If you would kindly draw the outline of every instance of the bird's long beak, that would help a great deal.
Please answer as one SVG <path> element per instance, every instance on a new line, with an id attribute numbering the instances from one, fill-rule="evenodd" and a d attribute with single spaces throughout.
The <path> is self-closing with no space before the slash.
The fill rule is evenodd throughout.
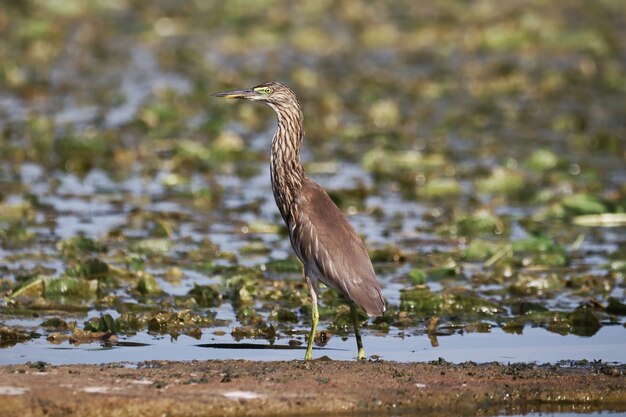
<path id="1" fill-rule="evenodd" d="M 230 90 L 211 94 L 211 96 L 233 99 L 244 99 L 249 98 L 258 94 L 254 90 L 250 89 L 241 89 L 237 90 Z"/>

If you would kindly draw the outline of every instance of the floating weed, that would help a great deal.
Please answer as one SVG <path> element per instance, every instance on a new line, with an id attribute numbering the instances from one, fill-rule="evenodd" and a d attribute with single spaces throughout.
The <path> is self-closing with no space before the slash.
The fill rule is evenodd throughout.
<path id="1" fill-rule="evenodd" d="M 622 224 L 624 220 L 621 213 L 610 213 L 608 203 L 597 196 L 584 193 L 575 194 L 564 196 L 540 210 L 535 214 L 534 219 L 538 221 L 543 221 L 554 218 L 560 218 L 573 219 L 574 222 L 582 225 L 597 226 L 602 226 L 613 225 L 611 220 L 616 220 L 618 226 Z"/>
<path id="2" fill-rule="evenodd" d="M 244 150 L 245 145 L 242 137 L 234 132 L 230 131 L 221 131 L 218 135 L 216 139 L 211 142 L 211 147 L 217 154 L 221 156 L 225 153 L 235 153 Z"/>
<path id="3" fill-rule="evenodd" d="M 226 278 L 225 283 L 227 290 L 228 298 L 230 299 L 234 306 L 248 305 L 253 303 L 260 285 L 260 281 L 262 278 L 259 273 L 255 271 L 248 273 L 239 274 Z"/>
<path id="4" fill-rule="evenodd" d="M 216 286 L 212 286 L 200 285 L 194 284 L 194 288 L 189 291 L 188 295 L 192 297 L 197 305 L 200 307 L 210 307 L 219 306 L 222 301 L 222 296 L 219 290 Z"/>
<path id="5" fill-rule="evenodd" d="M 216 272 L 220 272 L 215 270 L 217 268 L 223 268 L 221 267 L 215 267 L 213 263 L 206 261 L 212 261 L 219 258 L 223 258 L 228 260 L 235 261 L 236 257 L 234 254 L 222 252 L 218 245 L 217 245 L 209 239 L 205 237 L 198 243 L 195 249 L 189 251 L 187 257 L 194 262 L 204 262 L 208 268 L 205 268 L 205 272 L 209 273 Z"/>
<path id="6" fill-rule="evenodd" d="M 565 266 L 569 264 L 569 257 L 566 248 L 550 239 L 546 237 L 530 237 L 517 240 L 512 243 L 512 250 L 515 255 L 524 257 L 522 263 L 527 266 L 529 265 L 558 266 Z"/>
<path id="7" fill-rule="evenodd" d="M 56 246 L 58 251 L 67 257 L 76 257 L 85 255 L 89 255 L 97 253 L 102 253 L 106 251 L 106 247 L 102 244 L 91 239 L 82 236 L 78 236 L 59 241 Z"/>
<path id="8" fill-rule="evenodd" d="M 67 276 L 63 276 L 55 279 L 50 279 L 45 281 L 44 295 L 46 299 L 63 303 L 66 301 L 71 302 L 81 300 L 92 300 L 96 298 L 98 289 L 98 280 L 87 280 L 79 278 L 75 278 Z"/>
<path id="9" fill-rule="evenodd" d="M 461 267 L 455 263 L 450 265 L 438 267 L 430 268 L 426 269 L 425 271 L 427 275 L 427 281 L 439 281 L 443 280 L 447 278 L 457 277 L 458 278 L 461 274 Z"/>
<path id="10" fill-rule="evenodd" d="M 526 273 L 522 274 L 520 273 L 517 277 L 516 282 L 509 287 L 509 292 L 513 295 L 518 297 L 531 296 L 540 296 L 549 298 L 550 296 L 563 289 L 565 285 L 565 280 L 555 274 L 539 275 L 533 275 Z"/>
<path id="11" fill-rule="evenodd" d="M 36 236 L 34 232 L 28 228 L 23 226 L 18 223 L 12 223 L 7 227 L 0 230 L 0 241 L 2 247 L 16 249 L 21 248 L 31 243 L 35 240 Z"/>
<path id="12" fill-rule="evenodd" d="M 524 316 L 506 320 L 502 325 L 502 329 L 508 333 L 522 334 L 524 327 L 528 324 L 535 326 L 542 327 L 551 332 L 563 335 L 566 335 L 571 333 L 583 336 L 592 336 L 599 328 L 599 323 L 594 314 L 589 311 L 575 310 L 574 312 L 550 311 L 538 311 L 530 312 Z"/>
<path id="13" fill-rule="evenodd" d="M 233 328 L 231 332 L 231 336 L 237 341 L 244 339 L 263 339 L 274 340 L 277 335 L 277 331 L 273 325 L 263 325 L 258 327 L 250 326 L 241 326 Z"/>
<path id="14" fill-rule="evenodd" d="M 256 221 L 249 222 L 246 227 L 247 227 L 246 231 L 247 233 L 264 234 L 277 234 L 280 230 L 280 226 L 276 223 L 271 223 L 258 220 L 254 220 Z"/>
<path id="15" fill-rule="evenodd" d="M 117 321 L 109 314 L 105 314 L 98 317 L 94 317 L 87 321 L 84 326 L 84 330 L 94 332 L 107 332 L 113 334 L 118 333 Z"/>
<path id="16" fill-rule="evenodd" d="M 575 295 L 607 294 L 611 292 L 616 285 L 616 281 L 615 277 L 610 275 L 578 274 L 572 273 L 566 283 L 567 287 L 572 290 L 573 290 Z"/>
<path id="17" fill-rule="evenodd" d="M 184 310 L 175 312 L 158 312 L 146 313 L 144 320 L 146 321 L 148 330 L 152 332 L 164 334 L 177 334 L 198 327 L 209 327 L 215 324 L 214 317 L 210 315 L 203 316 L 195 313 L 190 310 Z"/>
<path id="18" fill-rule="evenodd" d="M 458 181 L 452 178 L 435 178 L 427 180 L 423 187 L 418 188 L 418 195 L 428 199 L 433 199 L 454 196 L 459 194 L 463 191 L 462 187 Z"/>
<path id="19" fill-rule="evenodd" d="M 400 292 L 400 310 L 409 312 L 424 316 L 439 314 L 442 310 L 444 305 L 444 300 L 442 295 L 431 292 L 428 288 L 422 287 L 411 287 L 413 288 L 402 289 Z"/>
<path id="20" fill-rule="evenodd" d="M 563 198 L 561 205 L 562 204 L 568 215 L 601 214 L 607 212 L 607 208 L 603 202 L 601 202 L 599 198 L 588 194 L 576 194 Z"/>
<path id="21" fill-rule="evenodd" d="M 466 320 L 476 316 L 495 316 L 503 312 L 502 307 L 472 292 L 466 290 L 448 291 L 437 293 L 431 292 L 428 288 L 416 287 L 411 287 L 413 288 L 401 290 L 401 300 L 400 309 L 422 317 L 431 315 L 442 316 L 451 316 L 456 317 L 462 320 Z"/>
<path id="22" fill-rule="evenodd" d="M 247 306 L 239 308 L 236 312 L 236 318 L 242 325 L 263 326 L 265 325 L 265 320 L 253 307 Z"/>
<path id="23" fill-rule="evenodd" d="M 427 274 L 423 269 L 417 268 L 413 268 L 409 273 L 409 279 L 412 285 L 416 286 L 425 285 L 427 280 Z"/>
<path id="24" fill-rule="evenodd" d="M 57 278 L 54 278 L 41 275 L 37 275 L 25 281 L 14 288 L 10 296 L 13 300 L 26 301 L 22 298 L 27 297 L 33 302 L 42 297 L 53 301 L 62 302 L 69 302 L 94 299 L 98 288 L 98 282 L 95 280 L 87 280 L 65 276 Z"/>
<path id="25" fill-rule="evenodd" d="M 471 261 L 484 261 L 494 255 L 498 251 L 501 246 L 496 243 L 489 241 L 481 239 L 473 239 L 465 249 L 463 256 L 466 260 Z"/>
<path id="26" fill-rule="evenodd" d="M 365 169 L 383 178 L 388 178 L 405 181 L 410 181 L 419 172 L 432 170 L 443 167 L 446 162 L 445 156 L 439 154 L 423 155 L 422 153 L 414 151 L 390 151 L 379 148 L 375 148 L 367 152 L 362 158 L 362 163 Z"/>
<path id="27" fill-rule="evenodd" d="M 273 309 L 270 314 L 269 319 L 275 321 L 282 323 L 298 323 L 299 319 L 296 313 L 290 309 L 282 307 L 278 307 Z"/>
<path id="28" fill-rule="evenodd" d="M 460 213 L 455 216 L 453 225 L 444 225 L 439 228 L 440 233 L 452 236 L 467 236 L 471 237 L 497 235 L 505 235 L 509 232 L 506 224 L 502 219 L 486 209 L 480 209 L 472 213 Z"/>
<path id="29" fill-rule="evenodd" d="M 80 278 L 88 280 L 95 279 L 101 282 L 107 281 L 110 285 L 115 284 L 108 264 L 98 259 L 88 259 L 66 269 L 65 275 L 69 277 Z"/>
<path id="30" fill-rule="evenodd" d="M 175 166 L 185 167 L 185 169 L 195 168 L 200 169 L 205 169 L 212 168 L 215 163 L 213 154 L 209 148 L 205 146 L 199 141 L 183 139 L 176 142 L 176 145 L 174 149 L 175 154 L 174 163 Z"/>
<path id="31" fill-rule="evenodd" d="M 179 267 L 175 266 L 168 269 L 163 276 L 163 279 L 168 282 L 174 285 L 180 285 L 181 282 L 184 277 L 184 273 Z"/>
<path id="32" fill-rule="evenodd" d="M 446 293 L 444 308 L 444 313 L 450 315 L 461 316 L 463 320 L 476 316 L 476 315 L 481 316 L 493 317 L 504 312 L 503 308 L 497 304 L 491 301 L 485 299 L 481 296 L 469 291 L 457 291 L 454 293 Z"/>
<path id="33" fill-rule="evenodd" d="M 45 287 L 45 281 L 47 277 L 43 275 L 35 275 L 24 280 L 16 285 L 13 289 L 10 294 L 10 298 L 15 300 L 21 297 L 39 297 L 43 294 Z"/>
<path id="34" fill-rule="evenodd" d="M 91 319 L 85 323 L 84 330 L 79 330 L 85 334 L 80 335 L 79 339 L 84 339 L 88 341 L 96 339 L 101 339 L 103 335 L 120 334 L 131 335 L 143 330 L 147 330 L 155 333 L 177 335 L 181 333 L 189 334 L 197 336 L 197 331 L 202 328 L 210 327 L 216 324 L 213 314 L 209 313 L 202 315 L 195 313 L 190 310 L 182 310 L 180 311 L 149 311 L 136 313 L 136 312 L 124 311 L 117 319 L 113 319 L 110 315 L 106 314 Z M 72 334 L 76 338 L 76 328 Z"/>
<path id="35" fill-rule="evenodd" d="M 185 117 L 183 112 L 184 108 L 180 104 L 180 100 L 176 93 L 172 91 L 164 91 L 158 96 L 159 100 L 152 102 L 141 109 L 138 118 L 138 125 L 142 126 L 151 137 L 156 138 L 165 138 L 178 135 L 178 133 L 184 130 Z"/>
<path id="36" fill-rule="evenodd" d="M 397 263 L 405 261 L 405 256 L 403 252 L 397 247 L 393 245 L 389 244 L 384 247 L 371 250 L 369 254 L 371 259 L 373 263 Z"/>
<path id="37" fill-rule="evenodd" d="M 189 178 L 185 177 L 185 176 L 173 173 L 171 173 L 161 178 L 161 184 L 169 188 L 176 188 L 185 186 L 189 184 Z"/>
<path id="38" fill-rule="evenodd" d="M 144 329 L 147 325 L 148 320 L 150 315 L 155 313 L 137 314 L 133 312 L 128 311 L 124 311 L 116 321 L 116 327 L 120 333 L 126 334 L 130 334 L 135 333 Z"/>
<path id="39" fill-rule="evenodd" d="M 139 254 L 133 253 L 129 253 L 124 260 L 125 265 L 129 272 L 137 272 L 143 270 L 145 266 L 145 261 L 144 257 Z M 129 275 L 125 274 L 122 270 L 122 275 Z"/>
<path id="40" fill-rule="evenodd" d="M 544 171 L 556 168 L 559 164 L 559 157 L 553 152 L 547 149 L 538 149 L 533 152 L 528 158 L 525 163 L 531 170 L 538 171 Z"/>
<path id="41" fill-rule="evenodd" d="M 223 191 L 221 186 L 212 184 L 211 188 L 201 188 L 193 190 L 191 194 L 191 198 L 193 199 L 193 205 L 198 209 L 206 210 L 212 208 L 216 206 L 222 201 Z"/>
<path id="42" fill-rule="evenodd" d="M 255 241 L 251 241 L 242 246 L 238 251 L 243 255 L 264 255 L 272 252 L 265 242 L 261 240 L 257 240 Z"/>
<path id="43" fill-rule="evenodd" d="M 387 99 L 383 99 L 372 104 L 369 110 L 370 121 L 378 128 L 383 128 L 389 126 L 394 126 L 398 124 L 400 120 L 400 110 L 398 104 L 395 100 Z"/>
<path id="44" fill-rule="evenodd" d="M 567 318 L 571 326 L 571 333 L 581 336 L 593 336 L 601 328 L 601 323 L 594 313 L 590 309 L 584 308 L 578 308 L 568 314 Z"/>
<path id="45" fill-rule="evenodd" d="M 281 273 L 302 273 L 302 264 L 297 259 L 291 258 L 280 260 L 271 260 L 265 263 L 265 269 L 270 272 Z"/>
<path id="46" fill-rule="evenodd" d="M 495 168 L 489 177 L 477 180 L 476 183 L 476 187 L 479 192 L 491 194 L 505 194 L 510 195 L 520 193 L 526 184 L 525 176 L 522 172 L 515 170 L 500 168 Z"/>
<path id="47" fill-rule="evenodd" d="M 262 300 L 273 303 L 277 303 L 288 308 L 298 308 L 310 303 L 309 294 L 305 284 L 301 281 L 294 282 L 288 281 L 272 281 L 270 285 L 263 288 L 260 295 Z"/>
<path id="48" fill-rule="evenodd" d="M 53 317 L 46 320 L 39 325 L 45 328 L 55 330 L 70 330 L 76 327 L 76 322 L 69 322 L 69 323 L 65 320 L 61 318 L 57 317 Z"/>
<path id="49" fill-rule="evenodd" d="M 573 223 L 577 225 L 591 227 L 607 227 L 626 226 L 626 213 L 603 213 L 599 214 L 592 214 L 575 216 L 572 220 Z"/>
<path id="50" fill-rule="evenodd" d="M 363 210 L 365 207 L 365 203 L 366 199 L 370 193 L 368 189 L 362 186 L 358 186 L 350 189 L 343 189 L 337 190 L 337 189 L 329 191 L 329 195 L 334 202 L 343 210 L 351 211 L 358 210 Z"/>
<path id="51" fill-rule="evenodd" d="M 49 334 L 48 335 L 46 339 L 46 340 L 51 343 L 57 345 L 62 343 L 68 340 L 70 337 L 68 334 L 60 332 L 53 332 Z"/>
<path id="52" fill-rule="evenodd" d="M 512 315 L 517 316 L 523 316 L 538 312 L 547 312 L 548 308 L 543 305 L 539 303 L 527 301 L 515 301 L 510 304 L 510 311 Z"/>
<path id="53" fill-rule="evenodd" d="M 117 337 L 108 332 L 100 331 L 95 332 L 78 328 L 74 328 L 67 339 L 71 344 L 77 345 L 95 342 L 105 342 L 109 341 L 112 345 L 117 341 Z M 65 336 L 57 333 L 54 333 L 47 338 L 52 343 L 59 343 L 65 340 Z"/>
<path id="54" fill-rule="evenodd" d="M 34 337 L 38 336 L 36 333 L 29 331 L 23 329 L 19 327 L 1 326 L 0 329 L 0 347 L 4 347 L 11 346 L 17 343 L 29 341 Z"/>
<path id="55" fill-rule="evenodd" d="M 133 242 L 130 246 L 130 250 L 139 254 L 143 254 L 155 256 L 162 256 L 167 254 L 173 246 L 173 242 L 168 238 L 150 238 L 148 239 L 144 239 Z"/>
<path id="56" fill-rule="evenodd" d="M 93 130 L 89 131 L 94 133 L 79 137 L 73 136 L 67 136 L 63 137 L 58 141 L 57 148 L 59 156 L 59 165 L 68 172 L 73 172 L 79 175 L 83 176 L 91 170 L 105 164 L 112 154 L 112 144 L 111 131 L 104 134 L 100 134 Z"/>
<path id="57" fill-rule="evenodd" d="M 164 293 L 153 275 L 146 273 L 142 271 L 137 272 L 138 281 L 137 279 L 136 289 L 138 293 L 145 296 L 158 295 Z"/>
<path id="58" fill-rule="evenodd" d="M 609 297 L 608 302 L 607 308 L 606 309 L 607 313 L 621 316 L 626 315 L 626 305 L 616 298 L 612 297 Z"/>

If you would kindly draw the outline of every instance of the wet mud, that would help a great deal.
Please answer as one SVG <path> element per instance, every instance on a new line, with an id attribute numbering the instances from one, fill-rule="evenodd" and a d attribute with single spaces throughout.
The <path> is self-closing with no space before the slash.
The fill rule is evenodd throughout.
<path id="1" fill-rule="evenodd" d="M 451 364 L 444 361 L 425 363 L 365 362 L 338 362 L 323 358 L 309 363 L 301 361 L 282 362 L 234 361 L 148 362 L 131 365 L 127 364 L 53 366 L 42 363 L 0 367 L 0 416 L 135 416 L 158 415 L 167 416 L 322 415 L 389 415 L 419 415 L 423 416 L 525 414 L 531 412 L 561 412 L 626 411 L 626 366 L 584 362 L 539 365 L 531 364 Z"/>

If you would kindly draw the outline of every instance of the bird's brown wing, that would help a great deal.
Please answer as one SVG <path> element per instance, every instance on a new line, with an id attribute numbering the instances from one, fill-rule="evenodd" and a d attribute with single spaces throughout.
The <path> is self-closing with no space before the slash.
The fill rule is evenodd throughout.
<path id="1" fill-rule="evenodd" d="M 304 180 L 302 192 L 296 202 L 296 210 L 294 214 L 294 221 L 290 228 L 291 241 L 295 251 L 305 266 L 305 271 L 309 274 L 315 274 L 321 282 L 340 291 L 348 298 L 356 303 L 371 316 L 381 316 L 385 310 L 384 300 L 369 257 L 362 241 L 343 213 L 341 212 L 322 188 L 310 180 Z"/>

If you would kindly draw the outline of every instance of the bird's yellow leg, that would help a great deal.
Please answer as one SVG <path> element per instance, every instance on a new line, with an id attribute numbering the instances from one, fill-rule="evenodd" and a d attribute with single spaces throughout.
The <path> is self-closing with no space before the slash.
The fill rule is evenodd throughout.
<path id="1" fill-rule="evenodd" d="M 308 361 L 312 359 L 312 353 L 313 345 L 316 333 L 319 317 L 317 302 L 317 296 L 316 289 L 314 285 L 305 274 L 305 278 L 309 288 L 310 294 L 312 301 L 312 324 L 309 336 L 306 354 L 305 355 L 305 360 Z"/>
<path id="2" fill-rule="evenodd" d="M 359 324 L 358 313 L 356 308 L 354 304 L 350 301 L 350 307 L 353 324 L 354 328 L 358 351 L 357 360 L 361 361 L 365 359 L 365 353 L 359 329 Z"/>
<path id="3" fill-rule="evenodd" d="M 318 324 L 319 316 L 318 312 L 317 303 L 314 302 L 312 305 L 312 324 L 309 336 L 308 344 L 306 353 L 305 358 L 307 361 L 312 359 L 312 355 L 313 343 L 315 338 L 317 325 Z"/>

